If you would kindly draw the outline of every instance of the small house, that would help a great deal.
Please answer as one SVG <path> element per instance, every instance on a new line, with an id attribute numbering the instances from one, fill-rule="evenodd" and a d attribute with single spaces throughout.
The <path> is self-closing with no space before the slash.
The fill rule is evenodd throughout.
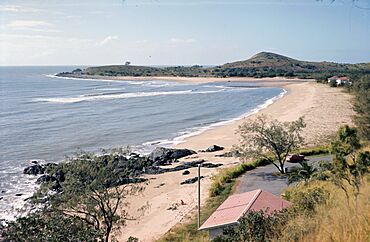
<path id="1" fill-rule="evenodd" d="M 334 82 L 337 83 L 335 84 L 339 86 L 341 85 L 345 85 L 350 84 L 349 78 L 344 76 L 341 77 L 335 76 L 328 78 L 328 83 Z"/>
<path id="2" fill-rule="evenodd" d="M 225 227 L 234 225 L 238 224 L 239 219 L 243 217 L 247 212 L 254 211 L 267 210 L 267 214 L 271 214 L 276 211 L 280 211 L 291 206 L 291 203 L 271 193 L 258 189 L 244 193 L 232 195 L 227 198 L 206 221 L 202 225 L 198 230 L 208 230 L 209 234 L 209 237 L 211 240 L 220 235 L 222 235 L 223 230 Z"/>

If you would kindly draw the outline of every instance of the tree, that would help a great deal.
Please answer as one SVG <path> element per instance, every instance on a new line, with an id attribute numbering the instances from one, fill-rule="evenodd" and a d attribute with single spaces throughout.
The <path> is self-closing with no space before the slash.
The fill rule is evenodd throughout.
<path id="1" fill-rule="evenodd" d="M 355 100 L 354 109 L 357 113 L 354 119 L 355 123 L 358 128 L 359 133 L 361 137 L 367 140 L 370 140 L 370 75 L 365 75 L 354 82 Z"/>
<path id="2" fill-rule="evenodd" d="M 86 223 L 79 216 L 66 216 L 57 212 L 45 212 L 39 213 L 33 213 L 26 217 L 21 217 L 16 220 L 11 222 L 0 231 L 1 236 L 7 241 L 83 241 L 100 241 L 103 237 L 103 232 Z"/>
<path id="3" fill-rule="evenodd" d="M 246 122 L 239 126 L 238 132 L 240 135 L 240 144 L 237 148 L 242 158 L 260 157 L 261 156 L 265 158 L 271 163 L 283 174 L 285 173 L 285 164 L 288 153 L 297 148 L 304 142 L 301 133 L 305 125 L 303 118 L 301 116 L 298 120 L 291 122 L 285 122 L 283 123 L 276 120 L 268 121 L 266 116 L 260 115 L 254 121 Z"/>
<path id="4" fill-rule="evenodd" d="M 335 159 L 340 161 L 344 159 L 345 159 L 346 156 L 351 155 L 354 159 L 355 151 L 362 147 L 361 146 L 360 141 L 357 134 L 357 129 L 355 128 L 349 127 L 347 124 L 339 129 L 334 140 L 332 141 L 331 146 L 331 152 L 334 156 Z"/>
<path id="5" fill-rule="evenodd" d="M 49 196 L 49 210 L 57 211 L 61 213 L 65 216 L 75 215 L 97 230 L 103 231 L 104 241 L 109 241 L 113 229 L 118 226 L 124 226 L 127 219 L 135 219 L 130 216 L 125 209 L 126 205 L 125 198 L 130 195 L 136 195 L 144 189 L 144 186 L 134 182 L 137 181 L 128 166 L 129 162 L 123 155 L 114 155 L 114 154 L 98 156 L 85 153 L 70 161 L 60 164 L 49 173 L 55 177 L 57 172 L 65 174 L 64 179 L 59 184 L 59 192 L 50 196 L 50 189 L 56 185 L 51 183 L 43 185 L 37 194 L 36 198 Z"/>
<path id="6" fill-rule="evenodd" d="M 288 183 L 290 184 L 294 182 L 298 182 L 303 180 L 306 184 L 311 178 L 313 178 L 317 172 L 317 170 L 314 166 L 307 163 L 307 161 L 303 161 L 299 163 L 301 167 L 293 168 L 288 177 Z"/>
<path id="7" fill-rule="evenodd" d="M 356 128 L 352 128 L 346 125 L 346 126 L 341 127 L 337 133 L 335 140 L 331 143 L 331 152 L 334 156 L 334 160 L 328 167 L 331 173 L 331 178 L 332 182 L 343 190 L 347 197 L 347 201 L 349 198 L 348 189 L 346 183 L 353 189 L 356 199 L 360 191 L 360 186 L 363 180 L 363 176 L 369 171 L 370 165 L 370 154 L 368 151 L 362 152 L 357 152 L 361 147 L 360 141 L 358 137 Z"/>

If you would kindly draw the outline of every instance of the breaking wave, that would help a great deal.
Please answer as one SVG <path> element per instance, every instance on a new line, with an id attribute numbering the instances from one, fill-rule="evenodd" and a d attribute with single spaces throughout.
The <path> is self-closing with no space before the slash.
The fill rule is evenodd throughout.
<path id="1" fill-rule="evenodd" d="M 101 93 L 81 95 L 76 97 L 67 97 L 45 98 L 37 98 L 33 101 L 39 102 L 62 103 L 77 103 L 87 101 L 99 101 L 103 100 L 122 99 L 142 97 L 164 96 L 165 95 L 182 95 L 201 94 L 205 94 L 216 93 L 221 92 L 226 90 L 221 88 L 220 90 L 210 91 L 198 91 L 188 90 L 178 91 L 156 92 L 146 92 L 124 93 Z"/>

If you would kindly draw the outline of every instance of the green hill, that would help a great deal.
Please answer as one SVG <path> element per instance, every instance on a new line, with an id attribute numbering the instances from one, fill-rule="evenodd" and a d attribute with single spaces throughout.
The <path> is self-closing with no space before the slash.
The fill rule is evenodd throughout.
<path id="1" fill-rule="evenodd" d="M 288 77 L 316 78 L 320 76 L 341 75 L 346 75 L 360 73 L 370 73 L 370 63 L 352 64 L 342 64 L 331 62 L 317 62 L 301 61 L 278 54 L 267 52 L 260 52 L 249 59 L 225 64 L 219 67 L 218 68 L 218 72 L 225 76 L 242 76 L 265 77 L 283 76 Z M 216 67 L 215 71 L 217 71 Z"/>
<path id="2" fill-rule="evenodd" d="M 258 78 L 267 77 L 289 77 L 310 78 L 323 79 L 333 75 L 345 75 L 370 74 L 370 63 L 350 64 L 343 64 L 331 62 L 316 62 L 302 61 L 274 53 L 266 52 L 261 52 L 246 60 L 229 63 L 219 66 L 206 68 L 201 66 L 196 65 L 190 67 L 186 66 L 168 67 L 153 67 L 126 65 L 117 65 L 94 67 L 90 67 L 84 70 L 77 70 L 70 72 L 57 74 L 60 76 L 138 76 L 172 76 L 195 77 L 254 77 Z"/>

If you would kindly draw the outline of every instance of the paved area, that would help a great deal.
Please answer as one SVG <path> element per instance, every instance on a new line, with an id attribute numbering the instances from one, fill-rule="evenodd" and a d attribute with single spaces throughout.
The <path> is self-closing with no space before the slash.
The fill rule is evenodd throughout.
<path id="1" fill-rule="evenodd" d="M 272 193 L 276 195 L 280 195 L 284 189 L 288 187 L 287 180 L 287 176 L 281 176 L 277 175 L 278 171 L 276 167 L 272 165 L 266 165 L 268 166 L 259 167 L 253 170 L 246 173 L 246 174 L 239 178 L 239 184 L 236 189 L 236 193 L 241 193 L 257 189 L 261 189 Z M 327 155 L 324 156 L 307 157 L 308 162 L 316 164 L 320 161 L 331 161 L 333 156 Z M 290 163 L 286 162 L 286 167 L 290 168 L 295 166 L 299 166 L 299 164 Z"/>

